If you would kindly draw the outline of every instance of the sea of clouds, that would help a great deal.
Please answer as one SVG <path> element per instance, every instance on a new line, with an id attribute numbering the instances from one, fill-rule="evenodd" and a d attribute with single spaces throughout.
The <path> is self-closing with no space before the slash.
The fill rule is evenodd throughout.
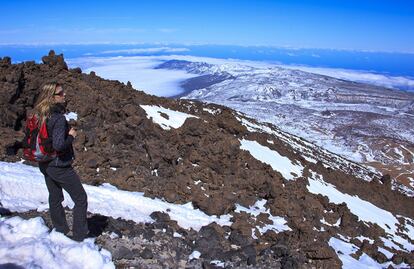
<path id="1" fill-rule="evenodd" d="M 274 64 L 266 62 L 231 59 L 224 59 L 208 57 L 202 57 L 187 55 L 127 56 L 89 56 L 67 59 L 67 61 L 70 67 L 80 67 L 86 73 L 93 71 L 98 75 L 106 79 L 118 80 L 124 83 L 130 81 L 135 89 L 142 90 L 147 93 L 158 96 L 169 97 L 181 94 L 184 90 L 180 87 L 180 83 L 187 79 L 197 76 L 196 74 L 192 74 L 179 70 L 154 69 L 163 62 L 170 60 L 184 60 L 196 62 L 204 62 L 212 64 L 220 64 L 235 65 L 239 64 L 263 68 L 270 68 L 276 66 L 329 76 L 341 79 L 372 84 L 389 88 L 401 89 L 410 91 L 414 91 L 414 79 L 409 77 L 395 76 L 360 70 L 355 70 L 332 68 L 313 67 L 307 66 Z M 151 53 L 160 51 L 160 48 L 150 48 L 145 50 Z M 182 51 L 177 47 L 171 53 Z M 168 51 L 168 48 L 161 48 L 163 52 Z M 136 53 L 136 50 L 131 49 L 130 53 Z M 128 53 L 126 50 L 121 50 L 123 54 Z M 118 51 L 110 51 L 111 54 Z M 103 53 L 110 53 L 107 50 Z"/>

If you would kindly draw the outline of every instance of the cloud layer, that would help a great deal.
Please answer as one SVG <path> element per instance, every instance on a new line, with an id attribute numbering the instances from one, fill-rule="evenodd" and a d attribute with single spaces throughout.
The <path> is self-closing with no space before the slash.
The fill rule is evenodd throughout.
<path id="1" fill-rule="evenodd" d="M 197 75 L 187 73 L 183 71 L 158 69 L 153 68 L 163 62 L 155 57 L 132 56 L 134 57 L 89 57 L 73 59 L 69 59 L 68 62 L 69 66 L 73 67 L 78 66 L 82 68 L 83 72 L 95 71 L 97 75 L 107 79 L 118 80 L 124 83 L 130 82 L 135 89 L 141 90 L 149 94 L 167 97 L 176 95 L 182 93 L 183 89 L 179 86 L 180 82 Z"/>
<path id="2" fill-rule="evenodd" d="M 198 62 L 204 62 L 212 64 L 245 65 L 260 68 L 271 68 L 276 66 L 329 76 L 341 79 L 372 84 L 392 88 L 396 88 L 414 91 L 414 80 L 408 77 L 392 76 L 364 71 L 341 69 L 299 66 L 285 65 L 277 65 L 264 62 L 233 59 L 224 59 L 205 57 L 201 57 L 186 55 L 165 55 L 163 56 L 129 56 L 107 57 L 88 57 L 69 59 L 68 62 L 71 67 L 81 67 L 84 72 L 94 71 L 100 76 L 104 78 L 118 80 L 125 83 L 130 81 L 134 88 L 145 91 L 147 93 L 159 96 L 169 97 L 182 93 L 183 89 L 180 86 L 180 82 L 198 75 L 186 73 L 186 71 L 155 69 L 153 68 L 165 61 L 174 59 Z M 168 52 L 181 52 L 187 50 L 183 48 L 158 47 L 156 48 L 150 48 L 104 51 L 103 54 L 116 53 L 145 53 Z"/>
<path id="3" fill-rule="evenodd" d="M 390 76 L 383 74 L 369 72 L 365 71 L 353 70 L 330 68 L 325 68 L 313 67 L 299 66 L 281 65 L 281 67 L 299 70 L 311 73 L 319 74 L 337 78 L 347 80 L 372 84 L 389 88 L 394 88 L 407 90 L 414 91 L 414 79 L 406 77 L 398 76 Z"/>

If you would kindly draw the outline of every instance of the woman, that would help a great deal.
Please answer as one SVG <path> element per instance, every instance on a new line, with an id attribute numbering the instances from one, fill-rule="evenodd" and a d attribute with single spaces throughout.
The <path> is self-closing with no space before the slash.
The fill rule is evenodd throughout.
<path id="1" fill-rule="evenodd" d="M 77 134 L 76 130 L 69 127 L 64 115 L 65 111 L 65 93 L 63 88 L 60 84 L 54 83 L 50 83 L 45 85 L 36 105 L 34 110 L 41 122 L 39 126 L 46 120 L 46 124 L 49 137 L 52 137 L 52 147 L 57 152 L 57 156 L 49 162 L 39 162 L 39 167 L 45 179 L 49 194 L 49 210 L 53 225 L 57 231 L 67 234 L 69 230 L 62 204 L 64 198 L 62 188 L 68 193 L 74 202 L 73 217 L 73 239 L 77 241 L 81 241 L 87 236 L 88 232 L 87 217 L 87 196 L 79 177 L 72 166 L 74 154 L 72 143 Z"/>

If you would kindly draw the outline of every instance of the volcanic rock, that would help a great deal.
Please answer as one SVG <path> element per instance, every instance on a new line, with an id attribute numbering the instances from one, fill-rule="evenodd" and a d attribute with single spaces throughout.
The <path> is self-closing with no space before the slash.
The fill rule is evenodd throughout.
<path id="1" fill-rule="evenodd" d="M 221 226 L 214 223 L 201 228 L 198 232 L 192 229 L 185 230 L 169 217 L 168 212 L 153 212 L 154 223 L 140 224 L 119 219 L 110 219 L 104 231 L 116 233 L 120 238 L 110 240 L 108 235 L 102 235 L 106 247 L 116 255 L 120 265 L 147 268 L 151 262 L 165 268 L 192 266 L 198 268 L 217 259 L 223 261 L 231 267 L 284 268 L 340 268 L 341 262 L 328 242 L 332 238 L 365 236 L 382 243 L 380 237 L 386 237 L 385 230 L 375 224 L 362 222 L 345 204 L 333 204 L 327 197 L 309 192 L 309 186 L 313 176 L 318 175 L 341 192 L 358 197 L 394 214 L 414 218 L 414 209 L 411 198 L 391 188 L 385 178 L 379 183 L 380 176 L 364 167 L 317 148 L 305 140 L 282 132 L 276 127 L 259 123 L 223 106 L 207 105 L 213 114 L 204 110 L 206 104 L 189 100 L 176 100 L 151 96 L 117 81 L 104 80 L 93 73 L 87 74 L 68 69 L 63 57 L 52 52 L 43 58 L 43 64 L 27 63 L 11 64 L 11 60 L 6 57 L 0 60 L 0 157 L 1 161 L 18 162 L 22 155 L 6 156 L 4 147 L 23 137 L 26 114 L 32 110 L 45 82 L 55 80 L 62 84 L 67 94 L 67 110 L 78 114 L 76 125 L 79 134 L 74 144 L 76 159 L 74 166 L 84 183 L 96 185 L 109 183 L 122 190 L 141 192 L 146 196 L 177 204 L 191 204 L 205 214 L 219 216 L 229 214 L 232 224 Z M 240 148 L 242 139 L 253 141 L 278 153 L 293 164 L 303 167 L 303 173 L 290 180 L 280 171 L 254 157 L 247 151 Z M 164 129 L 147 116 L 141 105 L 154 105 L 193 115 L 179 128 Z M 357 247 L 379 262 L 386 260 L 376 249 L 377 245 L 359 241 Z M 285 219 L 289 230 L 281 231 L 270 228 L 263 233 L 258 230 L 272 225 L 271 215 Z M 393 262 L 412 261 L 412 253 L 393 251 Z M 188 257 L 194 249 L 201 252 L 200 260 L 188 261 Z M 240 205 L 252 211 L 262 210 L 255 215 L 244 210 L 235 212 Z M 264 209 L 254 208 L 255 203 L 265 200 Z M 183 238 L 172 237 L 178 230 Z M 254 124 L 260 127 L 266 131 L 253 128 Z M 340 219 L 339 225 L 333 225 Z"/>

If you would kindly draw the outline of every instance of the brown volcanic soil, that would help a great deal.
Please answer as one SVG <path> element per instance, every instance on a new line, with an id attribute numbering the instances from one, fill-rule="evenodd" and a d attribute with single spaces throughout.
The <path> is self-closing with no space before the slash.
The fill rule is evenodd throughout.
<path id="1" fill-rule="evenodd" d="M 337 205 L 330 203 L 326 197 L 309 193 L 306 187 L 308 183 L 306 178 L 310 169 L 324 176 L 325 180 L 337 186 L 339 190 L 351 194 L 356 194 L 376 205 L 392 212 L 414 218 L 413 199 L 391 190 L 390 184 L 384 184 L 377 179 L 366 182 L 342 171 L 324 167 L 321 163 L 309 163 L 289 145 L 268 134 L 250 132 L 236 119 L 234 111 L 222 106 L 208 105 L 209 108 L 220 109 L 221 113 L 214 115 L 202 110 L 207 106 L 197 101 L 175 100 L 151 96 L 116 81 L 105 80 L 93 74 L 83 74 L 79 68 L 68 70 L 62 55 L 56 55 L 52 52 L 43 58 L 43 65 L 30 62 L 13 65 L 8 57 L 0 59 L 0 145 L 2 149 L 0 157 L 2 161 L 20 161 L 20 156 L 5 156 L 4 146 L 22 137 L 25 115 L 33 106 L 42 84 L 50 80 L 56 80 L 63 84 L 67 94 L 68 110 L 78 113 L 77 123 L 78 135 L 75 141 L 76 160 L 75 167 L 85 183 L 96 185 L 106 182 L 125 190 L 144 192 L 146 196 L 162 198 L 169 202 L 183 204 L 191 201 L 194 206 L 211 215 L 233 214 L 233 224 L 229 227 L 210 224 L 194 235 L 198 239 L 192 244 L 188 244 L 188 249 L 200 250 L 203 261 L 220 260 L 231 260 L 234 254 L 242 260 L 233 266 L 253 265 L 265 258 L 279 262 L 286 268 L 339 268 L 341 263 L 335 252 L 327 243 L 332 236 L 338 233 L 352 237 L 363 235 L 377 239 L 385 232 L 376 225 L 367 226 L 351 213 L 345 204 Z M 247 152 L 240 149 L 241 138 L 255 140 L 289 158 L 300 162 L 305 168 L 303 177 L 294 181 L 288 181 L 268 165 L 256 160 Z M 257 219 L 244 212 L 234 213 L 236 203 L 248 207 L 260 199 L 267 199 L 266 206 L 273 215 L 285 217 L 292 231 L 277 233 L 269 231 L 262 235 L 256 230 L 257 239 L 252 238 L 252 228 L 270 223 L 267 214 L 259 215 Z M 164 130 L 147 118 L 145 112 L 139 105 L 157 105 L 198 116 L 187 120 L 180 129 Z M 377 261 L 384 262 L 384 255 L 377 251 L 376 247 L 363 249 Z M 414 255 L 395 251 L 395 257 L 408 263 L 413 262 Z M 342 217 L 340 227 L 334 227 L 321 224 L 322 217 L 331 223 Z M 362 247 L 364 243 L 357 240 L 353 244 Z M 275 144 L 269 144 L 266 140 L 273 140 Z M 381 245 L 380 240 L 376 240 L 375 245 Z M 318 232 L 322 226 L 326 232 Z"/>

